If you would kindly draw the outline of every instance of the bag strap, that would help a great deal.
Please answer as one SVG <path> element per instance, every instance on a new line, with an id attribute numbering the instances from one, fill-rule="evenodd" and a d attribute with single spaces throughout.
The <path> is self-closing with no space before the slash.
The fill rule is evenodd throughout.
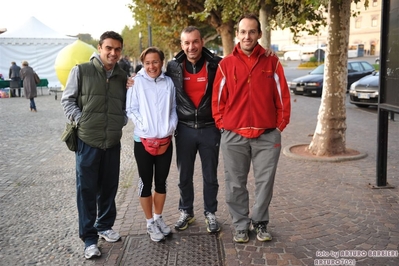
<path id="1" fill-rule="evenodd" d="M 82 110 L 82 102 L 81 98 L 82 86 L 82 77 L 83 79 L 82 69 L 81 65 L 78 65 L 79 72 L 78 87 L 78 105 L 81 110 Z"/>

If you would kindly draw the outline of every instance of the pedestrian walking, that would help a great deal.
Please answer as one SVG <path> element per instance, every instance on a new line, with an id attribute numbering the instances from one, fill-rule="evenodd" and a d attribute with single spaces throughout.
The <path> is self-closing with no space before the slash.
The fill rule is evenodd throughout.
<path id="1" fill-rule="evenodd" d="M 23 61 L 22 63 L 22 67 L 20 71 L 20 77 L 23 81 L 23 85 L 24 93 L 25 97 L 30 100 L 30 111 L 33 112 L 37 112 L 36 104 L 34 100 L 35 97 L 37 97 L 37 87 L 35 79 L 35 72 L 32 67 L 30 67 L 28 62 L 27 61 Z"/>

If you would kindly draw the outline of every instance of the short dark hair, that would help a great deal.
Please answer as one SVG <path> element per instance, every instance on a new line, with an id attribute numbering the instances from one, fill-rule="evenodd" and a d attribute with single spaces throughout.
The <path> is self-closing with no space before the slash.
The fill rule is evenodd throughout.
<path id="1" fill-rule="evenodd" d="M 113 31 L 105 31 L 100 37 L 99 43 L 100 47 L 101 47 L 105 39 L 111 38 L 112 39 L 117 40 L 121 42 L 121 46 L 123 47 L 123 39 L 121 35 Z"/>
<path id="2" fill-rule="evenodd" d="M 258 25 L 258 30 L 259 34 L 261 31 L 262 33 L 261 26 L 260 22 L 258 18 L 255 14 L 245 14 L 243 15 L 242 15 L 238 21 L 237 26 L 236 24 L 236 29 L 238 32 L 239 28 L 239 22 L 240 24 L 241 20 L 246 19 L 251 19 L 256 21 Z"/>
<path id="3" fill-rule="evenodd" d="M 140 64 L 136 65 L 136 66 L 134 70 L 134 73 L 138 73 L 142 68 L 143 66 Z"/>
<path id="4" fill-rule="evenodd" d="M 196 31 L 198 31 L 200 35 L 200 38 L 202 38 L 202 35 L 199 29 L 195 26 L 188 26 L 182 30 L 181 34 L 184 33 L 190 33 Z"/>
<path id="5" fill-rule="evenodd" d="M 161 61 L 164 61 L 165 56 L 164 55 L 163 51 L 161 50 L 157 47 L 149 47 L 143 51 L 140 56 L 140 59 L 142 63 L 144 63 L 144 59 L 147 54 L 152 53 L 157 53 L 159 56 Z"/>

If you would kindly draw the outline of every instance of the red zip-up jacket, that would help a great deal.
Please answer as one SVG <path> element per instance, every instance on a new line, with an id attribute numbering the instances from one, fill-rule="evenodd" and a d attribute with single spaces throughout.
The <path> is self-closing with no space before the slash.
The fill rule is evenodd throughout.
<path id="1" fill-rule="evenodd" d="M 253 131 L 251 137 L 255 138 L 262 134 L 264 130 L 276 128 L 282 132 L 289 122 L 291 109 L 290 96 L 290 91 L 288 87 L 283 68 L 277 56 L 266 56 L 264 48 L 259 45 L 254 50 L 252 56 L 256 56 L 256 61 L 251 70 L 239 55 L 240 44 L 236 44 L 232 54 L 225 57 L 219 64 L 213 87 L 212 104 L 212 113 L 218 128 L 238 132 L 242 131 L 249 132 Z"/>

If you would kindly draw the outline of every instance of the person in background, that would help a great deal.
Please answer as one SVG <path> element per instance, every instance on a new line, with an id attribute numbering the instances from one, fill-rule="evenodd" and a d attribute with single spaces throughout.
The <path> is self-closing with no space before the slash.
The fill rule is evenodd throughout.
<path id="1" fill-rule="evenodd" d="M 133 77 L 137 75 L 137 73 L 141 70 L 143 66 L 140 64 L 136 65 L 136 66 L 133 73 L 132 74 Z M 128 84 L 130 83 L 129 81 Z M 133 83 L 132 84 L 133 86 Z"/>
<path id="2" fill-rule="evenodd" d="M 142 52 L 140 58 L 144 68 L 139 71 L 135 77 L 133 88 L 128 89 L 127 98 L 127 114 L 134 124 L 134 152 L 139 174 L 139 192 L 140 201 L 147 223 L 147 232 L 152 240 L 156 242 L 163 240 L 165 236 L 170 234 L 171 230 L 165 223 L 162 217 L 163 210 L 166 197 L 166 182 L 169 172 L 171 163 L 173 148 L 171 139 L 176 128 L 177 122 L 175 88 L 171 79 L 162 73 L 162 68 L 164 60 L 164 54 L 158 47 L 150 47 Z M 165 146 L 164 153 L 151 154 L 147 149 L 146 144 L 148 140 L 153 141 L 165 141 L 170 146 Z M 154 194 L 152 189 L 153 179 L 155 184 Z"/>
<path id="3" fill-rule="evenodd" d="M 11 66 L 9 70 L 9 74 L 10 84 L 11 95 L 12 97 L 16 97 L 16 90 L 18 93 L 18 97 L 21 97 L 21 90 L 20 83 L 21 79 L 20 76 L 20 72 L 21 68 L 15 63 L 17 62 L 11 62 Z"/>
<path id="4" fill-rule="evenodd" d="M 181 37 L 181 50 L 167 65 L 167 75 L 171 77 L 176 87 L 177 107 L 177 112 L 179 120 L 175 136 L 177 165 L 179 172 L 179 182 L 180 196 L 179 205 L 180 217 L 175 225 L 175 230 L 184 230 L 195 220 L 193 207 L 194 201 L 194 189 L 193 178 L 196 155 L 199 151 L 202 167 L 204 212 L 207 231 L 211 233 L 221 231 L 215 214 L 218 206 L 217 196 L 219 186 L 217 176 L 217 170 L 219 159 L 220 132 L 215 126 L 211 110 L 212 87 L 218 63 L 221 59 L 204 47 L 204 41 L 198 28 L 190 26 L 182 30 Z"/>
<path id="5" fill-rule="evenodd" d="M 131 64 L 129 60 L 129 58 L 126 54 L 125 56 L 121 57 L 119 61 L 118 62 L 119 66 L 126 72 L 128 77 L 130 77 L 131 68 Z"/>
<path id="6" fill-rule="evenodd" d="M 76 175 L 77 203 L 79 218 L 79 236 L 85 244 L 84 255 L 86 259 L 102 256 L 97 244 L 99 236 L 109 242 L 117 242 L 121 235 L 112 229 L 117 215 L 115 200 L 118 188 L 120 171 L 120 157 L 122 129 L 128 121 L 125 110 L 127 74 L 117 63 L 122 51 L 123 39 L 120 34 L 109 30 L 101 35 L 97 49 L 99 54 L 93 53 L 89 62 L 73 67 L 69 75 L 61 101 L 66 118 L 77 123 L 78 149 L 75 153 L 76 161 Z"/>
<path id="7" fill-rule="evenodd" d="M 224 160 L 226 195 L 226 200 L 235 230 L 234 241 L 240 243 L 249 242 L 248 231 L 251 223 L 259 241 L 267 241 L 273 239 L 267 228 L 269 220 L 269 206 L 272 198 L 275 175 L 281 148 L 281 133 L 289 122 L 291 109 L 290 100 L 290 91 L 288 87 L 283 68 L 277 56 L 265 56 L 265 49 L 258 44 L 258 40 L 262 35 L 260 22 L 255 15 L 249 14 L 241 17 L 237 25 L 236 36 L 239 42 L 235 47 L 232 54 L 225 57 L 219 64 L 215 79 L 212 100 L 212 112 L 217 126 L 221 132 L 221 147 Z M 253 166 L 255 185 L 255 202 L 250 213 L 247 184 L 251 161 Z"/>
<path id="8" fill-rule="evenodd" d="M 35 73 L 32 67 L 30 67 L 27 61 L 23 61 L 19 76 L 23 80 L 23 84 L 24 94 L 26 98 L 30 100 L 30 111 L 33 112 L 37 112 L 36 104 L 35 103 L 34 98 L 37 97 L 37 86 L 35 80 L 34 73 Z"/>

